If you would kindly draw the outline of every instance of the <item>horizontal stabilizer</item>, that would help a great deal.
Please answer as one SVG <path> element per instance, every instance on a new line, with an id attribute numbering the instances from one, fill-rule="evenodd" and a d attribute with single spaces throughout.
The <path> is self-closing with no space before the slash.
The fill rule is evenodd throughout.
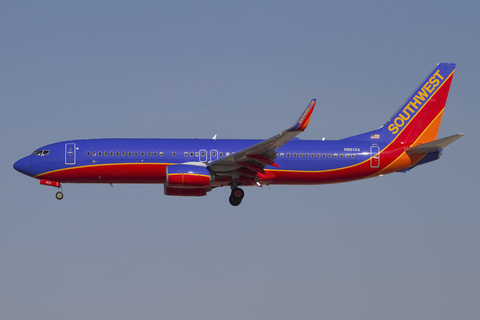
<path id="1" fill-rule="evenodd" d="M 424 154 L 432 152 L 434 152 L 442 150 L 447 146 L 455 141 L 465 135 L 464 133 L 461 133 L 433 141 L 426 143 L 407 149 L 406 151 L 409 155 L 414 154 Z"/>

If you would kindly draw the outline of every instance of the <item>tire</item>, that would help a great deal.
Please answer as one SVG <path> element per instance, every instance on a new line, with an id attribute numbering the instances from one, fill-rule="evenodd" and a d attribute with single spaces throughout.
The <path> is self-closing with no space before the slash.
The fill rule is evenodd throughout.
<path id="1" fill-rule="evenodd" d="M 62 200 L 64 196 L 62 192 L 58 191 L 56 194 L 56 199 L 61 200 Z"/>
<path id="2" fill-rule="evenodd" d="M 241 202 L 243 200 L 239 199 L 238 199 L 232 196 L 232 195 L 229 197 L 229 201 L 232 206 L 238 206 Z"/>
<path id="3" fill-rule="evenodd" d="M 235 198 L 240 200 L 241 201 L 244 197 L 244 193 L 243 189 L 239 188 L 234 188 L 233 190 L 232 188 L 231 196 Z"/>

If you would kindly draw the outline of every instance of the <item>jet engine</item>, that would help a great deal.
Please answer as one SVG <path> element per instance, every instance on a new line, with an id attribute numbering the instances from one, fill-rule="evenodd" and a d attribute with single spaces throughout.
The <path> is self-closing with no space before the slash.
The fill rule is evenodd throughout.
<path id="1" fill-rule="evenodd" d="M 166 182 L 164 191 L 165 195 L 180 196 L 202 196 L 206 195 L 207 190 L 210 190 L 210 183 L 212 179 L 209 170 L 203 166 L 192 165 L 188 164 L 180 164 L 178 165 L 171 165 L 166 167 Z"/>

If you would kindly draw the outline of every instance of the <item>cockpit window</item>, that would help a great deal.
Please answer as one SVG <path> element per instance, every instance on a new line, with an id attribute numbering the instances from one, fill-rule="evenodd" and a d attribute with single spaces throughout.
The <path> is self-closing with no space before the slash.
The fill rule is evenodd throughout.
<path id="1" fill-rule="evenodd" d="M 31 155 L 44 156 L 49 154 L 49 150 L 38 150 L 34 151 Z"/>

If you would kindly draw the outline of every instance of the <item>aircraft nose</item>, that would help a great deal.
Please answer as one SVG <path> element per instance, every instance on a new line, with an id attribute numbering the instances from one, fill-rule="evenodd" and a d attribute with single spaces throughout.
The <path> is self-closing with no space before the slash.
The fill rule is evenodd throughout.
<path id="1" fill-rule="evenodd" d="M 26 158 L 23 158 L 15 162 L 13 166 L 15 170 L 24 174 L 29 175 L 30 167 L 31 169 L 31 165 L 30 162 L 32 161 Z"/>

